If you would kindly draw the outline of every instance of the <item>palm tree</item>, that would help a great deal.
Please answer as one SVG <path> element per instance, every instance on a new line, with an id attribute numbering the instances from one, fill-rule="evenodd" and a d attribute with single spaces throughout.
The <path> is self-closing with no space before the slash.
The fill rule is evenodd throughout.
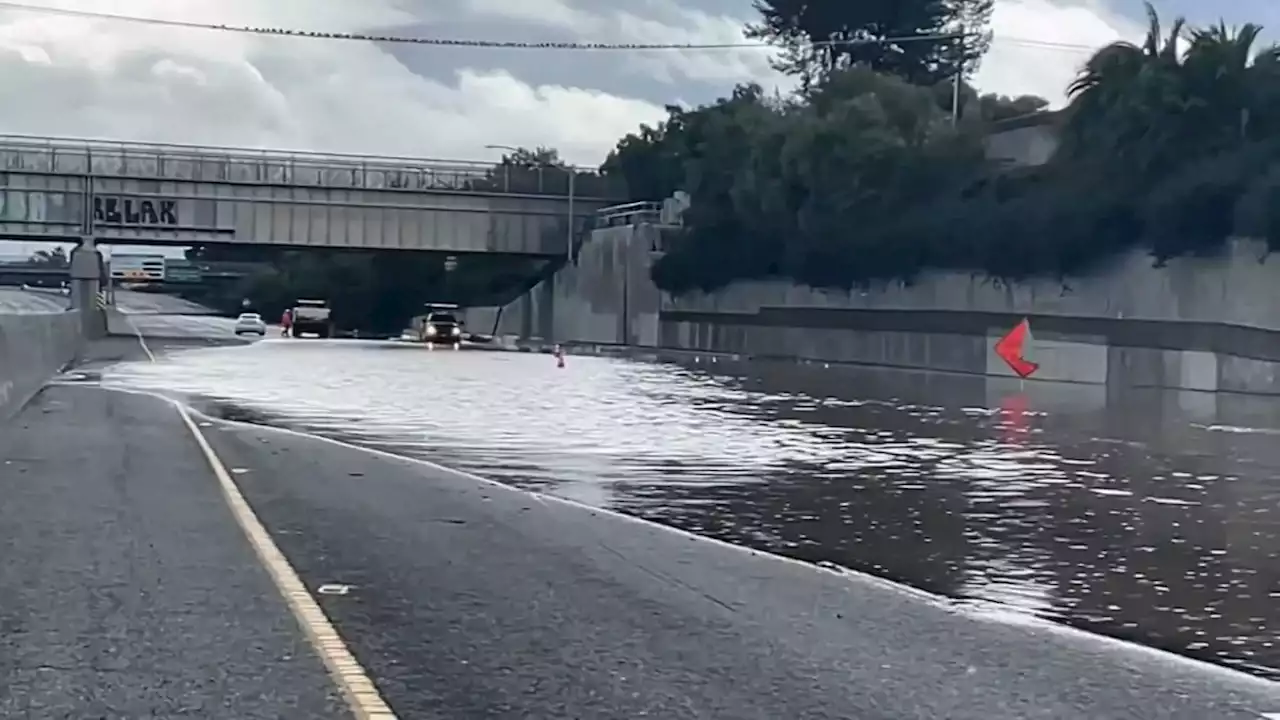
<path id="1" fill-rule="evenodd" d="M 1151 120 L 1179 107 L 1182 101 L 1178 74 L 1180 66 L 1179 42 L 1185 36 L 1185 18 L 1176 19 L 1167 34 L 1163 32 L 1157 12 L 1150 3 L 1144 3 L 1148 19 L 1147 35 L 1141 45 L 1120 40 L 1102 48 L 1087 61 L 1076 78 L 1068 87 L 1069 104 L 1063 150 L 1069 155 L 1102 153 L 1131 159 L 1145 165 L 1150 161 L 1146 150 L 1167 136 L 1168 129 Z"/>
<path id="2" fill-rule="evenodd" d="M 1224 24 L 1188 30 L 1180 17 L 1165 34 L 1153 7 L 1147 4 L 1148 32 L 1142 45 L 1120 42 L 1102 48 L 1087 62 L 1068 90 L 1071 99 L 1064 145 L 1066 156 L 1118 157 L 1130 167 L 1148 176 L 1192 157 L 1232 149 L 1242 142 L 1280 137 L 1280 48 L 1274 45 L 1255 50 L 1262 28 L 1253 23 L 1230 29 Z"/>
<path id="3" fill-rule="evenodd" d="M 1255 52 L 1254 46 L 1262 30 L 1261 26 L 1250 23 L 1233 30 L 1220 23 L 1215 26 L 1194 31 L 1181 68 L 1183 88 L 1187 99 L 1185 121 L 1187 138 L 1206 148 L 1248 139 L 1254 114 L 1259 112 L 1263 118 L 1274 119 L 1276 104 L 1275 86 L 1280 77 L 1280 49 L 1273 45 Z M 1273 126 L 1260 128 L 1263 133 L 1274 133 L 1274 123 L 1266 123 Z"/>

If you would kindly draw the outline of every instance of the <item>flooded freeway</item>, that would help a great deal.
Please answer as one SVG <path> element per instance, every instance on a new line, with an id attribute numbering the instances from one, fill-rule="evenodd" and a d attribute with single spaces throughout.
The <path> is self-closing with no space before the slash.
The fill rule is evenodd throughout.
<path id="1" fill-rule="evenodd" d="M 123 364 L 107 371 L 106 382 L 185 395 L 212 415 L 286 426 L 445 464 L 503 481 L 791 556 L 874 573 L 992 612 L 1048 619 L 1280 679 L 1276 630 L 1280 617 L 1280 446 L 1272 399 L 1150 392 L 1108 397 L 1091 389 L 934 374 L 685 360 L 678 364 L 575 357 L 561 370 L 547 355 L 434 351 L 390 343 L 267 340 L 248 347 L 198 349 L 173 353 L 155 364 Z"/>

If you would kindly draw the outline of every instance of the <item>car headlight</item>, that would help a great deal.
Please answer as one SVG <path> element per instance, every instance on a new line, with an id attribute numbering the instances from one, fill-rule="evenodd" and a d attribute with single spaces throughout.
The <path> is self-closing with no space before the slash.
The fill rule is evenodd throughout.
<path id="1" fill-rule="evenodd" d="M 437 329 L 433 326 L 428 325 L 425 330 L 425 335 L 429 337 L 437 335 Z"/>
<path id="2" fill-rule="evenodd" d="M 461 334 L 461 330 L 459 327 L 455 326 L 452 329 L 452 334 L 456 336 Z"/>

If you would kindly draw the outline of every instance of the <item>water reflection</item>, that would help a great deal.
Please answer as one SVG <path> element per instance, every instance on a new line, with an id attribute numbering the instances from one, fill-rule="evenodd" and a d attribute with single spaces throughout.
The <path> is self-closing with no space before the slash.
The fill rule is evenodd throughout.
<path id="1" fill-rule="evenodd" d="M 1280 591 L 1276 430 L 1268 399 L 1154 392 L 1107 393 L 1101 389 L 883 370 L 716 363 L 649 364 L 577 357 L 562 371 L 545 355 L 434 352 L 388 344 L 265 342 L 246 348 L 189 351 L 156 365 L 119 365 L 106 381 L 194 395 L 219 412 L 340 437 L 396 452 L 425 457 L 516 484 L 610 507 L 742 544 L 871 572 L 970 603 L 989 603 L 1280 678 L 1280 650 L 1275 647 Z"/>

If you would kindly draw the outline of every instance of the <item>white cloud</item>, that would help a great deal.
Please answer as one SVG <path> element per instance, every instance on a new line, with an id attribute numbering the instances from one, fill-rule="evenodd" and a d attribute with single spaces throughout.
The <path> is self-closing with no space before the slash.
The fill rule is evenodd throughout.
<path id="1" fill-rule="evenodd" d="M 574 163 L 595 164 L 623 134 L 661 118 L 664 103 L 710 99 L 739 81 L 781 82 L 761 50 L 602 52 L 552 57 L 533 51 L 479 54 L 475 51 L 394 52 L 372 44 L 244 35 L 7 10 L 0 12 L 0 132 L 473 159 L 497 157 L 487 144 L 553 146 Z M 32 5 L 209 23 L 356 32 L 402 27 L 406 33 L 446 35 L 449 22 L 466 21 L 480 28 L 515 27 L 518 38 L 536 30 L 564 40 L 648 43 L 738 43 L 750 9 L 737 18 L 698 9 L 699 0 L 630 0 L 611 9 L 611 0 L 118 0 L 26 0 Z M 998 0 L 993 25 L 998 38 L 977 77 L 981 88 L 1008 94 L 1037 93 L 1056 100 L 1088 52 L 1046 49 L 999 39 L 1018 38 L 1098 46 L 1122 36 L 1136 37 L 1139 28 L 1103 10 L 1094 0 Z M 542 74 L 552 79 L 536 85 L 524 79 Z"/>
<path id="2" fill-rule="evenodd" d="M 1056 104 L 1063 102 L 1065 89 L 1093 50 L 1039 45 L 1027 41 L 1082 46 L 1095 49 L 1120 39 L 1135 40 L 1145 31 L 1142 26 L 1108 11 L 1097 2 L 1085 1 L 1070 2 L 1049 0 L 998 0 L 991 23 L 995 40 L 976 77 L 976 83 L 984 90 L 1010 95 L 1037 94 Z"/>
<path id="3" fill-rule="evenodd" d="M 385 49 L 371 44 L 242 35 L 5 10 L 0 15 L 0 131 L 446 157 L 493 157 L 484 144 L 553 145 L 574 161 L 594 164 L 622 134 L 661 117 L 661 103 L 687 97 L 682 82 L 711 82 L 724 89 L 738 80 L 778 81 L 760 50 L 583 54 L 583 63 L 624 65 L 670 87 L 670 97 L 647 100 L 632 96 L 626 84 L 600 87 L 532 86 L 519 78 L 538 61 L 531 51 L 503 56 L 515 59 L 508 70 L 451 67 L 427 77 L 414 73 Z M 457 0 L 461 8 L 434 1 L 424 14 L 412 0 L 36 0 L 44 6 L 206 22 L 356 31 L 413 24 L 419 30 L 450 10 L 472 19 L 498 19 L 553 29 L 570 38 L 639 42 L 740 42 L 744 17 L 725 17 L 665 0 L 630 3 L 619 8 L 581 9 L 568 0 Z M 1092 5 L 1066 5 L 1047 0 L 1000 0 L 993 20 L 998 39 L 977 78 L 984 89 L 1014 94 L 1032 91 L 1056 99 L 1086 54 L 1004 42 L 1001 37 L 1099 45 L 1134 31 L 1132 27 Z"/>
<path id="4" fill-rule="evenodd" d="M 592 89 L 550 86 L 530 87 L 508 73 L 457 68 L 450 84 L 416 75 L 383 49 L 372 44 L 254 36 L 12 11 L 0 12 L 0 94 L 7 99 L 0 111 L 0 130 L 13 133 L 80 135 L 166 142 L 190 142 L 445 157 L 492 156 L 482 147 L 488 143 L 551 145 L 578 162 L 598 162 L 602 151 L 641 121 L 655 121 L 662 113 L 657 105 Z M 117 0 L 67 1 L 52 6 L 205 22 L 357 31 L 411 20 L 389 0 L 310 0 L 311 13 L 297 12 L 299 4 L 273 0 Z"/>

